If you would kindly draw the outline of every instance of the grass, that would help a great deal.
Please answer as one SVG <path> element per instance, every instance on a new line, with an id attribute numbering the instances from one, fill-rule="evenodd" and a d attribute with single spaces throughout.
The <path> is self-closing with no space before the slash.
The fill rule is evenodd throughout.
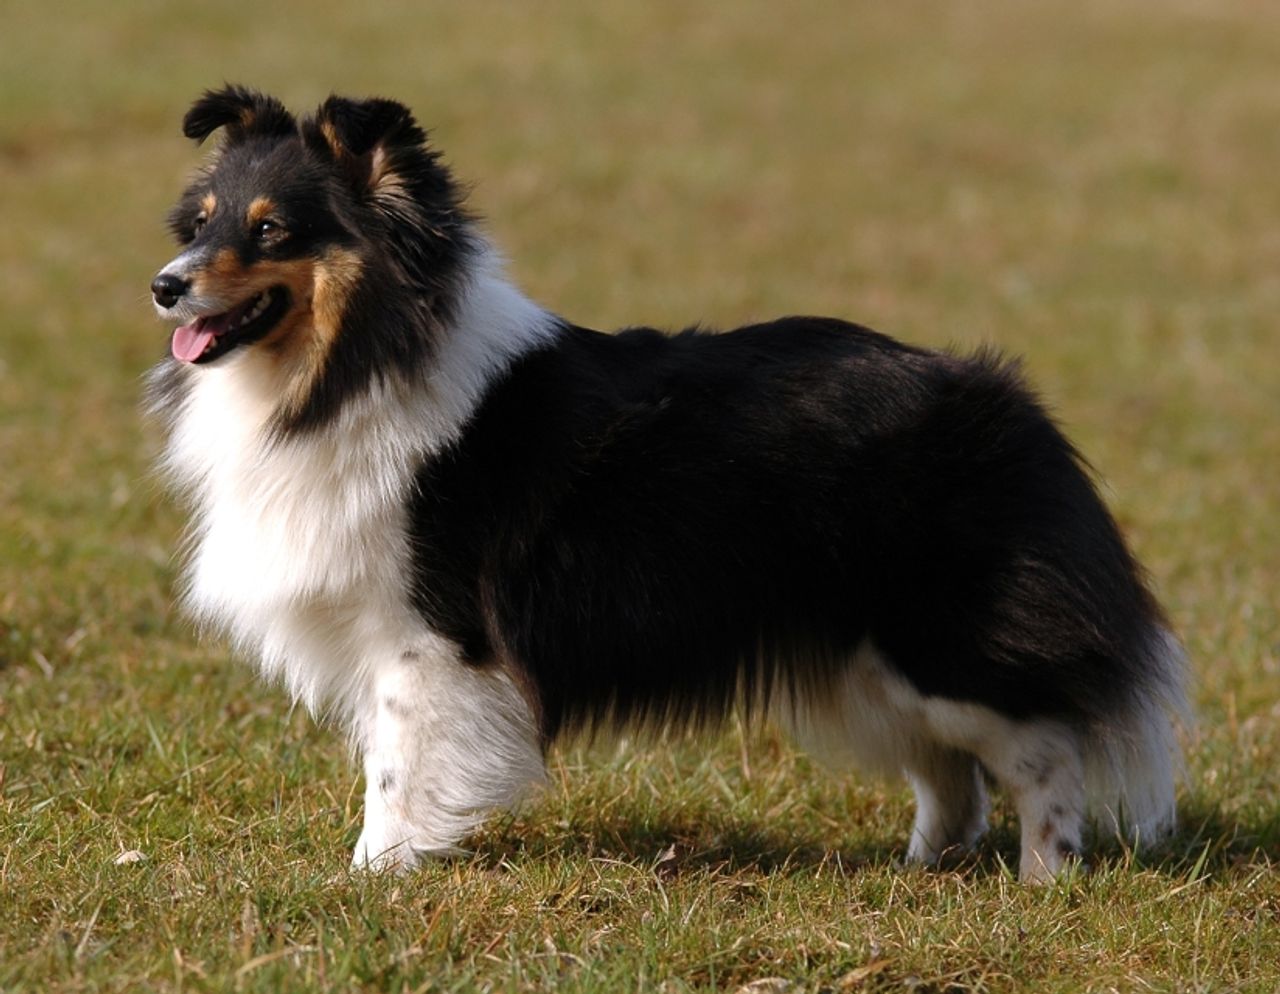
<path id="1" fill-rule="evenodd" d="M 1279 312 L 1280 9 L 1243 0 L 959 5 L 823 3 L 505 5 L 220 3 L 176 11 L 155 1 L 9 10 L 0 79 L 0 979 L 0 991 L 846 991 L 1273 991 L 1280 988 L 1280 555 L 1280 364 L 1274 316 Z M 155 439 L 137 420 L 138 377 L 165 346 L 147 305 L 146 282 L 169 253 L 160 219 L 195 157 L 176 127 L 192 95 L 226 78 L 254 83 L 306 107 L 333 90 L 394 95 L 412 104 L 465 177 L 525 288 L 583 323 L 725 324 L 797 310 L 839 314 L 928 345 L 995 343 L 1017 353 L 1108 482 L 1110 499 L 1192 651 L 1200 726 L 1189 738 L 1180 834 L 1147 858 L 1105 846 L 1091 874 L 1037 891 L 1012 882 L 1016 829 L 1006 806 L 971 864 L 943 874 L 898 869 L 912 812 L 903 787 L 821 774 L 766 729 L 705 743 L 556 752 L 547 794 L 473 840 L 474 856 L 400 879 L 349 877 L 344 868 L 359 825 L 359 784 L 338 735 L 298 713 L 216 644 L 199 644 L 170 606 L 179 518 L 147 476 Z"/>

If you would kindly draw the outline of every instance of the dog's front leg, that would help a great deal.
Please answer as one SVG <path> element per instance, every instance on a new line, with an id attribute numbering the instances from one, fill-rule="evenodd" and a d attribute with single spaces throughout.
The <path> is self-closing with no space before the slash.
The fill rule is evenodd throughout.
<path id="1" fill-rule="evenodd" d="M 359 729 L 366 783 L 364 827 L 352 857 L 354 867 L 403 870 L 413 867 L 424 855 L 456 853 L 460 842 L 493 810 L 510 806 L 544 776 L 543 757 L 535 719 L 529 704 L 507 671 L 497 664 L 474 665 L 463 662 L 453 645 L 443 640 L 430 637 L 419 639 L 377 672 Z"/>

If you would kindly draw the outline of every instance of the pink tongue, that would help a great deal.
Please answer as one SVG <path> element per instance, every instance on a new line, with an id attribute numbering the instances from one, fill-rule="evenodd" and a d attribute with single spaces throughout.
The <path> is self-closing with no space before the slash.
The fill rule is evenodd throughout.
<path id="1" fill-rule="evenodd" d="M 193 362 L 202 355 L 214 337 L 216 331 L 206 328 L 206 319 L 200 318 L 190 324 L 181 326 L 175 329 L 171 342 L 171 350 L 174 357 L 184 362 Z"/>

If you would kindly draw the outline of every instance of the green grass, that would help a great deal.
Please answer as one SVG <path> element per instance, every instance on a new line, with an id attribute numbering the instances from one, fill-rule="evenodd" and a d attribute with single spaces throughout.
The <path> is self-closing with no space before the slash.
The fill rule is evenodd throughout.
<path id="1" fill-rule="evenodd" d="M 7 7 L 0 100 L 0 991 L 546 990 L 765 991 L 1273 991 L 1280 988 L 1280 251 L 1279 8 L 1240 0 L 957 4 L 829 2 L 498 4 L 88 4 Z M 178 135 L 178 119 L 198 90 L 226 79 L 255 83 L 305 107 L 333 90 L 398 96 L 430 123 L 531 295 L 584 323 L 728 324 L 797 310 L 844 315 L 925 345 L 993 343 L 1026 356 L 1029 372 L 1107 480 L 1109 496 L 1192 652 L 1200 726 L 1189 738 L 1180 834 L 1147 858 L 1104 846 L 1092 874 L 1038 891 L 1011 881 L 1017 826 L 1003 804 L 981 852 L 954 873 L 897 869 L 912 813 L 902 786 L 826 776 L 767 731 L 696 744 L 557 752 L 547 793 L 473 840 L 474 856 L 399 879 L 348 876 L 345 862 L 358 830 L 360 786 L 339 735 L 308 720 L 216 644 L 200 644 L 170 606 L 179 518 L 147 475 L 155 440 L 136 417 L 138 377 L 165 346 L 146 299 L 149 276 L 169 255 L 161 217 L 197 156 Z"/>

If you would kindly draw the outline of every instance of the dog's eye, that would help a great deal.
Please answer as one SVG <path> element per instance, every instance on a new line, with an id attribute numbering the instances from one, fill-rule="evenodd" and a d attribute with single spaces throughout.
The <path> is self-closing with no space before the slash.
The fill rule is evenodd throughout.
<path id="1" fill-rule="evenodd" d="M 201 231 L 208 221 L 208 217 L 206 213 L 202 212 L 193 219 L 192 226 L 193 235 L 197 234 Z"/>
<path id="2" fill-rule="evenodd" d="M 265 219 L 256 223 L 253 228 L 253 234 L 255 238 L 261 241 L 269 240 L 278 237 L 284 233 L 284 227 L 279 223 L 270 219 Z"/>

